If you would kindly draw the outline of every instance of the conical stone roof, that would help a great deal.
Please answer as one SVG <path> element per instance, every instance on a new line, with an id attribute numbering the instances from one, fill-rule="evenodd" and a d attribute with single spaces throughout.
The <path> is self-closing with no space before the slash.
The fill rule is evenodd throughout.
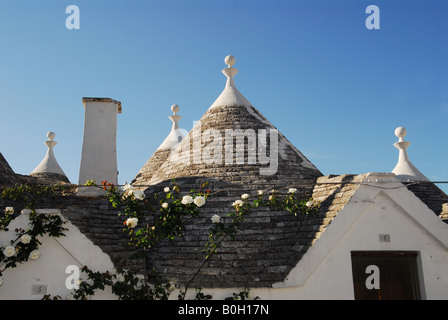
<path id="1" fill-rule="evenodd" d="M 18 182 L 19 180 L 17 176 L 6 160 L 0 152 L 0 185 L 11 186 Z"/>
<path id="2" fill-rule="evenodd" d="M 232 67 L 235 61 L 232 56 L 227 56 L 226 61 L 228 68 L 222 69 L 227 78 L 225 89 L 188 134 L 172 151 L 167 159 L 152 175 L 146 182 L 151 185 L 157 184 L 161 182 L 184 177 L 194 177 L 209 178 L 258 189 L 301 184 L 311 188 L 317 177 L 322 176 L 321 172 L 264 117 L 236 88 L 233 78 L 238 70 Z"/>
<path id="3" fill-rule="evenodd" d="M 184 136 L 181 129 L 179 127 L 178 123 L 181 118 L 181 116 L 177 114 L 180 109 L 178 105 L 172 105 L 170 110 L 174 113 L 168 117 L 173 122 L 172 125 L 171 131 L 163 142 L 148 160 L 138 173 L 131 183 L 134 186 L 143 188 L 150 183 L 151 179 L 153 175 L 166 160 L 169 156 L 173 148 L 175 148 L 182 140 Z"/>
<path id="4" fill-rule="evenodd" d="M 295 216 L 288 212 L 259 208 L 247 216 L 233 239 L 225 239 L 221 244 L 218 252 L 211 257 L 199 272 L 199 267 L 205 262 L 203 250 L 212 226 L 211 217 L 217 215 L 224 218 L 233 210 L 232 203 L 246 193 L 250 195 L 250 202 L 260 189 L 266 191 L 291 187 L 297 188 L 297 197 L 311 196 L 317 179 L 323 174 L 296 148 L 238 91 L 233 80 L 237 70 L 233 68 L 234 58 L 230 56 L 225 60 L 228 65 L 223 71 L 227 78 L 226 86 L 221 94 L 192 129 L 174 149 L 147 182 L 150 186 L 145 190 L 146 198 L 151 199 L 155 193 L 163 196 L 165 186 L 172 186 L 173 179 L 183 193 L 199 189 L 204 182 L 208 182 L 207 188 L 212 195 L 201 209 L 202 216 L 186 224 L 184 236 L 173 240 L 160 243 L 149 250 L 146 261 L 148 270 L 155 270 L 158 275 L 177 284 L 206 287 L 269 287 L 285 278 L 315 240 L 321 228 L 323 217 Z"/>

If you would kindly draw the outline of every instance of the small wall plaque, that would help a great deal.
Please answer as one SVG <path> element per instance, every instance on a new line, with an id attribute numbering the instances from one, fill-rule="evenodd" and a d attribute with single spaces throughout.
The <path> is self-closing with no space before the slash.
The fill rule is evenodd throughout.
<path id="1" fill-rule="evenodd" d="M 32 287 L 32 295 L 46 295 L 47 293 L 47 285 L 45 284 L 33 284 Z"/>

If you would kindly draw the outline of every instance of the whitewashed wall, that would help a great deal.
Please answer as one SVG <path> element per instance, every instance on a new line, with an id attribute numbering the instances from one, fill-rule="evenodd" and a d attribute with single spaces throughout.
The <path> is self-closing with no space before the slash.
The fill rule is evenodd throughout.
<path id="1" fill-rule="evenodd" d="M 251 297 L 259 296 L 262 300 L 287 299 L 354 299 L 351 260 L 351 251 L 364 250 L 389 251 L 415 251 L 419 253 L 422 299 L 448 299 L 448 227 L 411 192 L 406 189 L 393 175 L 375 173 L 365 178 L 371 181 L 366 185 L 361 185 L 346 205 L 338 214 L 319 239 L 309 250 L 283 283 L 277 283 L 273 289 L 251 289 Z M 203 289 L 204 293 L 212 294 L 215 300 L 231 296 L 233 292 L 238 292 L 242 288 L 219 289 Z M 379 234 L 390 234 L 390 242 L 379 242 Z M 194 294 L 194 290 L 190 290 L 190 297 Z"/>
<path id="2" fill-rule="evenodd" d="M 275 284 L 275 288 L 267 289 L 250 289 L 251 297 L 258 297 L 263 300 L 286 299 L 354 299 L 351 264 L 351 250 L 414 251 L 419 253 L 422 295 L 423 299 L 448 299 L 448 226 L 443 222 L 416 197 L 391 175 L 381 174 L 369 174 L 370 181 L 367 185 L 361 185 L 352 197 L 327 228 L 320 238 L 290 273 L 285 282 Z M 70 292 L 64 285 L 68 275 L 65 271 L 68 265 L 88 266 L 95 271 L 113 271 L 111 259 L 74 227 L 69 221 L 65 226 L 69 229 L 67 236 L 59 239 L 43 237 L 41 249 L 42 255 L 37 261 L 29 261 L 4 273 L 4 282 L 0 289 L 0 299 L 41 299 L 42 295 L 32 295 L 32 285 L 41 284 L 47 285 L 47 293 L 65 298 Z M 212 294 L 214 299 L 225 299 L 243 288 L 211 289 L 204 288 L 203 293 Z M 27 215 L 22 215 L 12 222 L 10 229 L 27 226 Z M 117 299 L 110 291 L 97 293 L 92 299 Z M 0 244 L 4 243 L 11 239 L 11 233 L 1 231 L 0 236 Z M 390 234 L 390 242 L 379 242 L 379 234 Z M 195 289 L 190 289 L 186 299 L 194 298 Z M 171 299 L 177 299 L 178 291 L 171 294 Z"/>
<path id="3" fill-rule="evenodd" d="M 36 260 L 30 260 L 21 264 L 14 268 L 7 269 L 3 274 L 3 283 L 0 287 L 0 300 L 15 299 L 26 300 L 39 300 L 43 298 L 43 294 L 39 294 L 33 293 L 33 286 L 37 285 L 46 286 L 47 293 L 53 297 L 59 295 L 63 300 L 73 291 L 66 288 L 66 279 L 73 273 L 66 273 L 67 266 L 71 265 L 75 265 L 80 268 L 85 265 L 95 271 L 113 271 L 113 265 L 108 255 L 103 252 L 82 234 L 79 229 L 67 221 L 63 226 L 69 230 L 64 232 L 66 237 L 56 238 L 45 236 L 38 239 L 42 244 L 39 249 L 41 256 Z M 14 228 L 28 228 L 29 224 L 28 214 L 23 213 L 10 223 L 8 232 L 0 231 L 0 244 L 9 243 L 10 240 L 14 238 Z M 110 291 L 104 291 L 94 295 L 91 299 L 117 299 Z M 39 210 L 38 213 L 47 213 L 58 214 L 59 210 Z"/>

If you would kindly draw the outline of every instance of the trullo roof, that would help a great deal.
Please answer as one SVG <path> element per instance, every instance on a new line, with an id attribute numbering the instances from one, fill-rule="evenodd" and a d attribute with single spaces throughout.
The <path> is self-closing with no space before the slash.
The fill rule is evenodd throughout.
<path id="1" fill-rule="evenodd" d="M 233 78 L 238 70 L 232 67 L 235 61 L 231 55 L 225 58 L 229 66 L 221 71 L 227 76 L 226 86 L 221 94 L 182 141 L 170 151 L 166 160 L 153 172 L 147 175 L 147 179 L 139 179 L 139 184 L 154 185 L 161 182 L 186 177 L 197 177 L 215 179 L 258 189 L 292 185 L 302 185 L 309 187 L 315 182 L 316 178 L 323 174 L 243 96 L 236 87 Z M 148 161 L 145 167 L 150 166 L 152 162 Z"/>
<path id="2" fill-rule="evenodd" d="M 205 259 L 203 251 L 211 226 L 211 216 L 218 215 L 224 218 L 232 209 L 231 204 L 245 193 L 256 196 L 258 190 L 270 191 L 276 189 L 295 187 L 298 195 L 311 195 L 317 179 L 322 173 L 264 117 L 236 88 L 233 78 L 238 71 L 232 67 L 235 61 L 231 55 L 224 59 L 228 65 L 223 71 L 227 78 L 226 86 L 221 94 L 183 140 L 171 150 L 168 157 L 146 181 L 139 180 L 139 184 L 149 184 L 145 192 L 149 199 L 153 193 L 159 193 L 174 180 L 183 193 L 199 188 L 204 181 L 209 183 L 207 187 L 213 195 L 201 209 L 203 217 L 195 219 L 187 225 L 184 236 L 176 240 L 162 243 L 151 249 L 147 257 L 148 270 L 155 270 L 162 277 L 180 284 L 188 283 Z M 319 230 L 322 218 L 296 217 L 290 213 L 271 210 L 267 208 L 259 208 L 244 221 L 234 239 L 226 239 L 217 253 L 213 255 L 191 284 L 206 287 L 265 287 L 282 280 L 312 244 Z"/>

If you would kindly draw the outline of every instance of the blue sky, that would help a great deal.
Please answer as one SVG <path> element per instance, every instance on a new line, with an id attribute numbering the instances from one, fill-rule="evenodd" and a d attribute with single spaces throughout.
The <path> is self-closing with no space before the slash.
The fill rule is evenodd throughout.
<path id="1" fill-rule="evenodd" d="M 71 181 L 77 184 L 81 154 L 84 114 L 82 97 L 109 97 L 122 102 L 123 113 L 118 115 L 117 151 L 120 183 L 131 180 L 169 133 L 171 123 L 168 118 L 171 104 L 180 105 L 181 127 L 189 131 L 223 90 L 226 78 L 221 73 L 226 55 L 234 54 L 239 72 L 235 78 L 236 85 L 246 98 L 325 174 L 390 172 L 397 162 L 398 153 L 393 144 L 397 139 L 394 134 L 395 127 L 403 126 L 409 131 L 405 139 L 412 143 L 408 150 L 411 162 L 432 181 L 448 181 L 448 1 L 380 0 L 324 1 L 248 0 L 226 1 L 219 0 L 189 1 L 98 0 L 80 1 L 43 0 L 39 1 L 1 0 L 0 5 L 0 77 L 1 117 L 0 150 L 16 173 L 28 174 L 40 163 L 46 152 L 45 140 L 48 130 L 56 133 L 55 157 Z M 65 8 L 76 4 L 80 10 L 80 30 L 67 29 Z M 368 30 L 365 25 L 368 5 L 376 5 L 380 10 L 380 29 Z M 438 184 L 444 191 L 448 192 L 448 184 Z"/>

